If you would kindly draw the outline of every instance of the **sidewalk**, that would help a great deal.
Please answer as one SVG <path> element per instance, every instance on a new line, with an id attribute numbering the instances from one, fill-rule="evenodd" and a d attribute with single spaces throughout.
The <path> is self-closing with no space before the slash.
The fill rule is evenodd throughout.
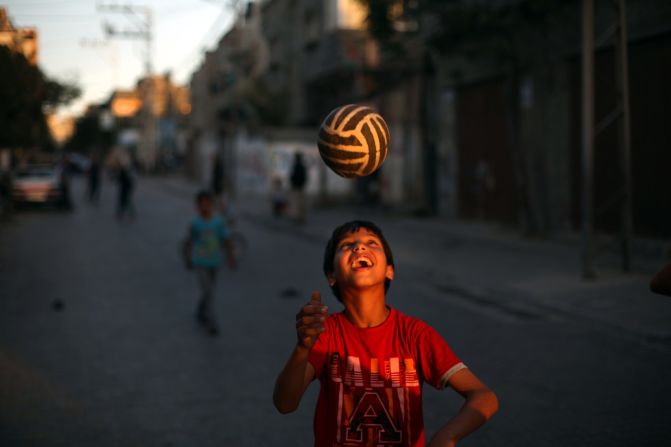
<path id="1" fill-rule="evenodd" d="M 619 269 L 619 256 L 606 252 L 595 260 L 596 280 L 582 280 L 580 259 L 581 241 L 577 235 L 566 235 L 558 239 L 538 240 L 524 238 L 511 230 L 506 230 L 494 224 L 475 223 L 443 218 L 419 218 L 386 213 L 380 210 L 351 206 L 339 206 L 328 208 L 310 208 L 306 225 L 296 225 L 286 218 L 273 218 L 267 198 L 247 197 L 236 200 L 237 212 L 242 218 L 278 231 L 324 244 L 336 225 L 355 218 L 372 220 L 382 227 L 405 268 L 417 272 L 430 289 L 473 304 L 497 309 L 522 318 L 542 317 L 569 320 L 611 333 L 668 348 L 671 344 L 671 298 L 649 292 L 649 279 L 665 262 L 663 255 L 639 250 L 632 260 L 633 272 L 624 275 Z M 171 178 L 169 187 L 176 191 L 195 190 L 194 186 Z"/>

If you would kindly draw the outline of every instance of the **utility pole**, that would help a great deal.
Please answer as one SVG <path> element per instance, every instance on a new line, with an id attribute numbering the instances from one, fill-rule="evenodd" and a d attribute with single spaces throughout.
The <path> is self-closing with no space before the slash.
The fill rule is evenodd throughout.
<path id="1" fill-rule="evenodd" d="M 152 73 L 152 32 L 153 26 L 152 11 L 149 7 L 137 5 L 106 4 L 97 4 L 97 10 L 123 14 L 133 25 L 133 29 L 119 30 L 108 22 L 103 22 L 103 28 L 107 37 L 116 38 L 137 39 L 145 42 L 146 47 L 145 56 L 145 78 L 139 82 L 139 96 L 143 104 L 140 114 L 140 141 L 138 145 L 138 155 L 144 168 L 150 170 L 154 169 L 159 150 L 158 146 L 159 132 L 158 128 L 159 122 L 155 112 L 155 84 L 151 77 Z"/>
<path id="2" fill-rule="evenodd" d="M 624 183 L 622 193 L 621 220 L 621 234 L 620 238 L 622 255 L 622 270 L 628 273 L 631 269 L 631 242 L 633 230 L 631 155 L 631 137 L 628 64 L 627 25 L 625 0 L 616 0 L 616 6 L 619 23 L 615 37 L 616 57 L 615 68 L 616 72 L 618 101 L 620 107 L 619 126 L 620 136 L 619 140 L 620 160 Z"/>
<path id="3" fill-rule="evenodd" d="M 620 219 L 620 237 L 621 265 L 623 272 L 629 272 L 631 268 L 631 241 L 633 230 L 632 207 L 631 140 L 627 38 L 627 18 L 624 0 L 610 0 L 616 12 L 613 22 L 596 40 L 594 36 L 594 0 L 583 0 L 582 23 L 583 34 L 582 65 L 582 181 L 583 278 L 594 278 L 593 262 L 597 252 L 594 239 L 594 215 L 614 205 L 619 205 Z M 618 149 L 623 184 L 596 211 L 594 207 L 594 143 L 597 136 L 615 122 L 618 126 Z M 606 44 L 610 39 L 613 43 L 615 58 L 615 86 L 616 106 L 595 124 L 594 107 L 594 49 Z"/>
<path id="4" fill-rule="evenodd" d="M 593 224 L 594 216 L 593 180 L 594 136 L 594 0 L 582 0 L 582 19 L 582 140 L 581 144 L 582 176 L 581 180 L 582 186 L 582 211 L 581 221 L 583 242 L 582 247 L 582 276 L 586 279 L 594 278 L 595 274 L 593 268 Z"/>
<path id="5" fill-rule="evenodd" d="M 120 13 L 126 16 L 134 25 L 134 29 L 122 30 L 116 29 L 113 25 L 108 22 L 103 22 L 103 29 L 107 37 L 114 38 L 139 39 L 144 41 L 146 46 L 145 55 L 145 74 L 148 78 L 152 73 L 152 50 L 153 22 L 152 11 L 150 7 L 137 5 L 103 4 L 98 4 L 96 9 L 103 11 Z"/>

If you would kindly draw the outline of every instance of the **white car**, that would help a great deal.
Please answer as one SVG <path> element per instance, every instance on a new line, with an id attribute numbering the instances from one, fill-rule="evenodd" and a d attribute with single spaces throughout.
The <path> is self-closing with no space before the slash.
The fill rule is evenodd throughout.
<path id="1" fill-rule="evenodd" d="M 12 183 L 12 200 L 16 203 L 47 203 L 60 204 L 62 199 L 61 176 L 61 171 L 57 166 L 41 165 L 34 165 L 20 168 L 15 172 Z"/>

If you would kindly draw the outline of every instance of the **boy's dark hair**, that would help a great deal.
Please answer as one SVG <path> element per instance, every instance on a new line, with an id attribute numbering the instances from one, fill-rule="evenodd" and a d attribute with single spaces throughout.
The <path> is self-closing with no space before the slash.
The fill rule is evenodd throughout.
<path id="1" fill-rule="evenodd" d="M 213 193 L 209 190 L 200 190 L 196 195 L 195 200 L 198 204 L 201 200 L 206 199 L 213 200 Z"/>
<path id="2" fill-rule="evenodd" d="M 377 236 L 381 241 L 388 265 L 394 266 L 394 263 L 392 251 L 381 230 L 377 225 L 370 221 L 358 220 L 354 220 L 343 224 L 335 228 L 330 238 L 327 243 L 324 255 L 323 266 L 324 275 L 332 274 L 334 270 L 334 260 L 338 244 L 342 240 L 345 235 L 358 231 L 362 228 L 368 230 Z M 338 300 L 341 301 L 340 293 L 337 284 L 331 286 L 332 291 Z M 387 291 L 391 282 L 389 279 L 385 279 L 385 294 Z"/>

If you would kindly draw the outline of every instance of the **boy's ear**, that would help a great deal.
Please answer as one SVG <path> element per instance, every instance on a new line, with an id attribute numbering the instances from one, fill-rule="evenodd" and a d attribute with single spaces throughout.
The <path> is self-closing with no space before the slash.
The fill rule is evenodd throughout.
<path id="1" fill-rule="evenodd" d="M 335 277 L 333 272 L 331 272 L 326 275 L 329 286 L 332 287 L 335 285 L 336 281 Z"/>
<path id="2" fill-rule="evenodd" d="M 390 280 L 393 280 L 394 276 L 394 267 L 391 265 L 387 265 L 385 277 Z"/>

